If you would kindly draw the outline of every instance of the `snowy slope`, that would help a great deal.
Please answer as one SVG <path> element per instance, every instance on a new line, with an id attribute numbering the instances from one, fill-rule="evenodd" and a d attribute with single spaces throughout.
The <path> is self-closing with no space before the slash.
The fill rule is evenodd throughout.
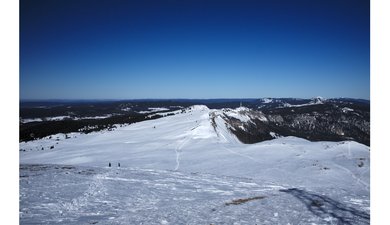
<path id="1" fill-rule="evenodd" d="M 270 195 L 283 196 L 289 195 L 303 203 L 308 199 L 315 199 L 316 194 L 323 194 L 330 199 L 337 199 L 347 205 L 353 201 L 360 204 L 358 208 L 350 208 L 369 214 L 370 152 L 367 146 L 354 142 L 312 142 L 294 137 L 285 137 L 250 145 L 240 143 L 234 135 L 229 131 L 220 111 L 209 109 L 205 106 L 193 106 L 185 112 L 154 120 L 146 121 L 119 128 L 113 131 L 104 131 L 87 134 L 71 134 L 69 140 L 60 134 L 55 137 L 42 139 L 20 144 L 20 148 L 27 151 L 20 152 L 20 164 L 65 164 L 98 168 L 107 167 L 109 162 L 115 165 L 120 162 L 122 170 L 131 171 L 136 174 L 146 170 L 157 170 L 169 177 L 174 175 L 173 170 L 187 175 L 192 173 L 213 174 L 218 177 L 210 179 L 228 179 L 219 177 L 232 176 L 236 179 L 251 179 L 257 185 L 271 184 L 280 187 L 272 190 L 276 193 L 266 193 Z M 224 216 L 222 220 L 210 220 L 207 201 L 196 206 L 194 201 L 188 203 L 188 207 L 198 207 L 199 216 L 176 217 L 181 219 L 178 223 L 192 219 L 193 223 L 200 222 L 231 223 L 238 215 L 234 214 L 230 219 Z M 313 220 L 318 224 L 330 224 L 336 217 L 317 219 L 322 216 L 313 216 L 317 212 L 309 210 Z M 232 197 L 252 196 L 254 190 L 244 188 Z M 254 216 L 261 208 L 257 208 L 244 224 L 258 222 Z M 120 221 L 142 221 L 135 219 L 137 211 Z M 229 113 L 241 119 L 246 119 L 239 109 Z M 265 204 L 269 207 L 278 207 L 270 200 L 262 201 L 258 203 Z M 232 192 L 237 181 L 228 181 L 231 190 L 216 190 Z M 365 224 L 368 220 L 359 218 L 352 224 Z M 150 221 L 165 223 L 161 218 L 153 217 Z M 174 195 L 176 190 L 165 190 L 164 194 Z M 124 179 L 132 179 L 132 173 L 126 173 Z M 219 203 L 232 198 L 217 198 Z M 284 219 L 279 221 L 292 221 L 297 225 L 298 218 L 294 217 L 296 221 Z M 113 179 L 121 180 L 108 170 Z M 184 174 L 174 182 L 182 182 Z M 277 204 L 290 200 L 281 198 Z M 189 191 L 184 187 L 182 197 Z M 27 188 L 22 193 L 29 195 Z M 215 187 L 208 181 L 209 188 Z M 244 203 L 245 210 L 251 210 Z M 99 173 L 106 173 L 104 168 Z M 293 215 L 286 213 L 286 218 Z M 151 175 L 145 175 L 149 180 Z M 115 199 L 120 196 L 110 196 Z M 204 215 L 206 220 L 200 220 Z M 282 193 L 281 190 L 290 190 Z M 307 221 L 301 216 L 302 221 Z"/>
<path id="2" fill-rule="evenodd" d="M 109 168 L 55 165 L 21 165 L 20 170 L 20 201 L 20 224 L 195 224 L 368 224 L 370 216 L 367 210 L 369 202 L 360 195 L 335 188 L 324 189 L 317 193 L 299 188 L 277 185 L 270 182 L 202 173 L 187 173 L 168 171 L 139 169 Z M 331 193 L 333 197 L 327 197 Z"/>

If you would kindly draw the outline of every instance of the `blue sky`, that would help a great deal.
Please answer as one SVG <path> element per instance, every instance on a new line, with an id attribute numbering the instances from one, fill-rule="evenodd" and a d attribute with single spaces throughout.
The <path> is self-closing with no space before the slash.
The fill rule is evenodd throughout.
<path id="1" fill-rule="evenodd" d="M 269 97 L 346 97 L 370 99 L 370 8 L 368 0 L 295 0 L 249 1 L 155 0 L 134 1 L 116 0 L 20 0 L 20 99 L 117 99 L 152 98 L 246 98 Z"/>

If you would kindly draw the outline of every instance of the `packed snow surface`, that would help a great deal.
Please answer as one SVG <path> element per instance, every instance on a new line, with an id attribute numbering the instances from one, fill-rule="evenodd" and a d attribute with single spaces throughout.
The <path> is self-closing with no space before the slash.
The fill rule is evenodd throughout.
<path id="1" fill-rule="evenodd" d="M 311 142 L 297 137 L 280 137 L 276 139 L 255 144 L 243 144 L 230 132 L 222 117 L 218 117 L 218 110 L 211 110 L 204 106 L 194 106 L 181 113 L 154 120 L 145 121 L 118 128 L 113 131 L 103 131 L 87 134 L 73 133 L 68 135 L 68 139 L 62 134 L 20 144 L 21 182 L 21 207 L 20 211 L 21 223 L 74 224 L 172 224 L 281 224 L 369 224 L 370 155 L 369 147 L 352 141 L 340 142 Z M 63 169 L 61 165 L 72 165 L 70 169 Z M 27 164 L 54 164 L 45 166 L 29 165 Z M 108 168 L 109 162 L 113 166 Z"/>
<path id="2" fill-rule="evenodd" d="M 20 224 L 368 224 L 370 217 L 366 209 L 368 202 L 359 195 L 344 189 L 330 188 L 314 191 L 288 186 L 282 186 L 262 180 L 256 180 L 226 176 L 220 176 L 204 173 L 189 173 L 161 170 L 134 169 L 113 167 L 109 168 L 59 165 L 21 165 L 20 170 Z"/>

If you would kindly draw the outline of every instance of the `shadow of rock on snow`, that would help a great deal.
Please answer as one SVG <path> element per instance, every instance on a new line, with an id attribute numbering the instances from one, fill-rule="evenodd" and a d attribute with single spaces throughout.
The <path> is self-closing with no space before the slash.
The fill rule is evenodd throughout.
<path id="1" fill-rule="evenodd" d="M 328 197 L 316 194 L 310 193 L 306 191 L 300 189 L 294 188 L 289 189 L 279 190 L 282 192 L 287 193 L 292 195 L 304 203 L 310 212 L 317 216 L 325 219 L 326 218 L 333 217 L 332 222 L 337 222 L 337 224 L 345 224 L 349 225 L 362 224 L 370 224 L 370 215 L 363 211 L 358 210 L 352 207 L 332 199 Z"/>

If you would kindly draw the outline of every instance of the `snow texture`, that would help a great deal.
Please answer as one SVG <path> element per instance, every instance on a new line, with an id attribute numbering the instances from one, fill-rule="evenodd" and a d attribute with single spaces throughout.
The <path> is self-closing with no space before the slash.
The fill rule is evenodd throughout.
<path id="1" fill-rule="evenodd" d="M 358 195 L 342 190 L 331 188 L 316 193 L 302 189 L 279 185 L 265 181 L 226 176 L 220 176 L 204 173 L 185 173 L 172 171 L 120 168 L 109 168 L 57 165 L 20 165 L 20 224 L 27 224 L 289 224 L 368 224 L 370 217 L 366 209 L 368 202 Z M 333 198 L 327 196 L 333 194 Z"/>

